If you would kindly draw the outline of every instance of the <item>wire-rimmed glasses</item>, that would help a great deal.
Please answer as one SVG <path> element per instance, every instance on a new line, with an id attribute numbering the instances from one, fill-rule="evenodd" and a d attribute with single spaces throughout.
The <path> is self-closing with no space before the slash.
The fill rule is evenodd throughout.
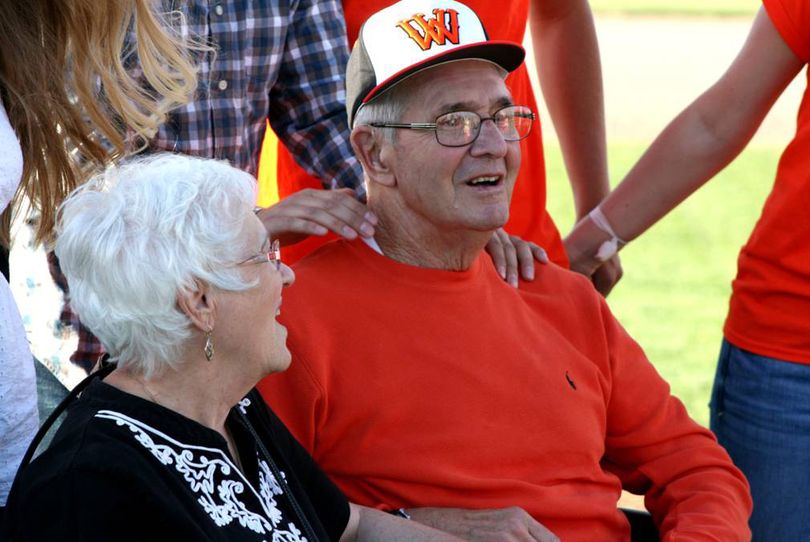
<path id="1" fill-rule="evenodd" d="M 454 111 L 438 116 L 433 123 L 398 123 L 376 122 L 369 123 L 370 126 L 400 129 L 427 130 L 434 131 L 438 144 L 448 147 L 462 147 L 473 143 L 479 137 L 481 125 L 484 121 L 491 120 L 506 141 L 519 141 L 528 136 L 533 121 L 536 117 L 529 107 L 520 105 L 509 105 L 498 110 L 489 117 L 482 117 L 477 113 L 470 111 Z"/>
<path id="2" fill-rule="evenodd" d="M 260 263 L 270 263 L 274 264 L 276 270 L 280 270 L 281 266 L 281 261 L 280 244 L 278 239 L 272 241 L 269 251 L 265 252 L 261 252 L 242 261 L 237 264 L 238 265 Z"/>

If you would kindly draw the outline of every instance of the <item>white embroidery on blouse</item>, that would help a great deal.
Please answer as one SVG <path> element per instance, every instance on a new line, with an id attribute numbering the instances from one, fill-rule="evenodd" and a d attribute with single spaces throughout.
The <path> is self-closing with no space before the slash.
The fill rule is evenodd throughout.
<path id="1" fill-rule="evenodd" d="M 259 471 L 260 485 L 258 493 L 225 453 L 221 449 L 184 444 L 146 424 L 123 414 L 109 410 L 99 410 L 94 417 L 114 421 L 116 425 L 128 427 L 138 441 L 164 465 L 172 465 L 188 484 L 191 491 L 198 495 L 198 502 L 219 528 L 228 525 L 235 520 L 243 527 L 262 535 L 271 534 L 271 542 L 308 542 L 299 529 L 291 522 L 279 528 L 284 519 L 275 497 L 284 493 L 265 461 L 259 458 Z M 249 510 L 239 497 L 247 489 L 262 504 L 264 515 Z M 157 443 L 155 437 L 167 443 Z M 286 479 L 286 475 L 281 471 L 281 476 Z"/>

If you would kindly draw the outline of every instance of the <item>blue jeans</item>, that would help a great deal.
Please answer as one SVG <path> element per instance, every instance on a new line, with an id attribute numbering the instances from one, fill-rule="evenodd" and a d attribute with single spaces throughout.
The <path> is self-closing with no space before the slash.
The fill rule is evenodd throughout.
<path id="1" fill-rule="evenodd" d="M 772 542 L 810 540 L 810 365 L 789 362 L 757 355 L 739 348 L 724 340 L 722 346 L 710 404 L 712 429 L 735 463 L 746 475 L 750 483 L 754 506 L 751 524 L 754 542 Z"/>

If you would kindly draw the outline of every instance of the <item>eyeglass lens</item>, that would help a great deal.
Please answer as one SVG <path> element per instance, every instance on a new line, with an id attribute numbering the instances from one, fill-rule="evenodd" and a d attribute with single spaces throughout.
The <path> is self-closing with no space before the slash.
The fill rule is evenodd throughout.
<path id="1" fill-rule="evenodd" d="M 463 146 L 471 143 L 478 137 L 482 122 L 491 119 L 506 141 L 518 141 L 526 137 L 531 129 L 533 114 L 529 108 L 522 106 L 508 106 L 497 111 L 492 117 L 482 118 L 477 113 L 468 111 L 460 111 L 452 112 L 439 116 L 436 120 L 436 136 L 439 143 L 446 146 Z"/>

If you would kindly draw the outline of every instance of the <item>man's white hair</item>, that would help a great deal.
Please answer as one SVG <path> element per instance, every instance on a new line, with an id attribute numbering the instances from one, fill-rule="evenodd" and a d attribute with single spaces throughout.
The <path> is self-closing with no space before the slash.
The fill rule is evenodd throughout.
<path id="1" fill-rule="evenodd" d="M 223 162 L 176 154 L 160 153 L 134 159 L 116 167 L 110 167 L 76 190 L 61 206 L 55 251 L 68 281 L 71 305 L 82 321 L 99 339 L 118 364 L 148 377 L 175 363 L 180 346 L 191 334 L 191 320 L 177 307 L 176 296 L 180 291 L 196 291 L 198 280 L 223 290 L 243 290 L 256 285 L 244 280 L 234 264 L 246 256 L 239 238 L 255 202 L 255 178 Z"/>
<path id="2" fill-rule="evenodd" d="M 390 123 L 401 122 L 401 117 L 407 105 L 407 92 L 402 92 L 402 84 L 392 88 L 361 107 L 356 114 L 353 126 L 369 125 L 377 122 Z M 381 131 L 386 141 L 390 143 L 394 143 L 397 130 L 389 128 L 374 128 Z"/>

